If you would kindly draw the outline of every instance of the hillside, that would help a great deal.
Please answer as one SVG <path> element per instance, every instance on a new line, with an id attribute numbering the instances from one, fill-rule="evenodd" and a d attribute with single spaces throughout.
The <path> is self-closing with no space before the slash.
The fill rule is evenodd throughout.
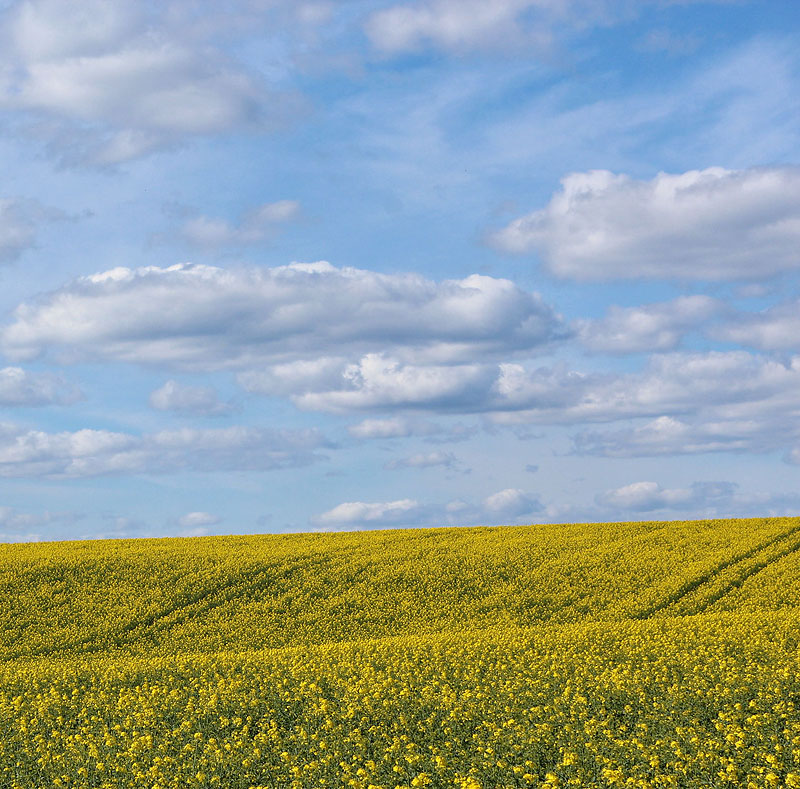
<path id="1" fill-rule="evenodd" d="M 12 789 L 40 789 L 44 786 L 263 789 L 345 786 L 361 789 L 540 787 L 800 787 L 800 563 L 800 518 L 674 523 L 632 523 L 11 545 L 1 553 L 0 785 Z"/>
<path id="2" fill-rule="evenodd" d="M 755 520 L 571 525 L 202 538 L 5 545 L 0 564 L 0 658 L 89 653 L 120 647 L 129 652 L 237 651 L 511 625 L 640 619 L 731 610 L 776 610 L 800 603 L 800 519 L 780 518 Z"/>

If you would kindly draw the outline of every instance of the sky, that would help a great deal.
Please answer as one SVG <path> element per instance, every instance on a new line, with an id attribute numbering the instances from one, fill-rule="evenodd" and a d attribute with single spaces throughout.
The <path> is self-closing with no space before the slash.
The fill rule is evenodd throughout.
<path id="1" fill-rule="evenodd" d="M 800 7 L 795 1 L 622 0 L 231 0 L 0 1 L 0 542 L 387 528 L 796 515 L 800 508 Z"/>

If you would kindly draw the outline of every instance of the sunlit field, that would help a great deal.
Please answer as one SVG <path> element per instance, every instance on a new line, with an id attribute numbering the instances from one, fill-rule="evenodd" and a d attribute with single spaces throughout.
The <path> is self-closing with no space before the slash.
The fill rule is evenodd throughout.
<path id="1" fill-rule="evenodd" d="M 382 531 L 355 533 L 4 545 L 0 562 L 0 786 L 12 789 L 50 787 L 226 787 L 346 787 L 380 789 L 400 787 L 800 787 L 800 518 Z"/>

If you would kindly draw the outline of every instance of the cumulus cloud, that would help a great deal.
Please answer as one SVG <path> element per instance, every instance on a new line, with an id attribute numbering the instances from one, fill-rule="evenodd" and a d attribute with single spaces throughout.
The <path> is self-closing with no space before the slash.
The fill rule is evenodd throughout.
<path id="1" fill-rule="evenodd" d="M 529 523 L 538 518 L 544 513 L 545 509 L 538 497 L 519 489 L 507 488 L 489 495 L 477 504 L 458 498 L 447 503 L 442 514 L 442 520 L 453 525 L 468 526 L 483 524 L 496 525 L 503 523 L 508 524 Z"/>
<path id="2" fill-rule="evenodd" d="M 269 470 L 307 465 L 320 458 L 316 450 L 330 445 L 317 430 L 279 431 L 247 427 L 168 430 L 142 435 L 87 429 L 54 433 L 27 429 L 3 422 L 0 426 L 0 477 L 12 478 L 17 477 L 80 478 L 101 475 L 167 473 L 185 471 Z"/>
<path id="3" fill-rule="evenodd" d="M 234 62 L 214 42 L 213 24 L 204 31 L 178 3 L 148 4 L 92 0 L 76 3 L 65 0 L 28 0 L 12 4 L 1 17 L 4 37 L 0 66 L 0 108 L 24 113 L 35 119 L 67 157 L 104 165 L 124 161 L 197 135 L 211 135 L 233 130 L 261 130 L 271 127 L 296 109 L 297 100 L 270 88 L 263 79 Z"/>
<path id="4" fill-rule="evenodd" d="M 178 524 L 185 529 L 201 532 L 210 526 L 220 523 L 221 519 L 217 516 L 207 512 L 201 511 L 193 511 L 185 514 L 178 519 Z"/>
<path id="5" fill-rule="evenodd" d="M 775 306 L 758 313 L 740 313 L 729 322 L 715 329 L 712 333 L 715 338 L 765 350 L 800 350 L 800 299 Z"/>
<path id="6" fill-rule="evenodd" d="M 509 488 L 497 492 L 487 497 L 483 502 L 483 508 L 487 515 L 491 515 L 497 517 L 518 518 L 524 515 L 535 513 L 543 509 L 538 499 L 529 495 L 520 489 Z"/>
<path id="7" fill-rule="evenodd" d="M 0 405 L 8 407 L 19 406 L 40 406 L 58 404 L 71 404 L 81 399 L 83 395 L 78 387 L 69 383 L 59 376 L 49 373 L 36 373 L 25 370 L 19 367 L 8 367 L 0 369 Z"/>
<path id="8" fill-rule="evenodd" d="M 300 203 L 295 200 L 283 200 L 264 204 L 244 214 L 236 225 L 222 219 L 202 215 L 193 217 L 184 223 L 180 231 L 182 237 L 192 245 L 203 248 L 216 248 L 230 246 L 246 246 L 260 243 L 272 236 L 281 225 L 297 218 L 300 211 Z"/>
<path id="9" fill-rule="evenodd" d="M 36 513 L 22 511 L 16 508 L 7 506 L 0 506 L 0 542 L 24 542 L 39 541 L 53 538 L 53 528 L 72 526 L 84 516 L 73 512 L 57 512 L 45 511 Z"/>
<path id="10" fill-rule="evenodd" d="M 406 457 L 393 460 L 386 463 L 384 467 L 389 470 L 394 470 L 412 468 L 429 468 L 437 466 L 442 466 L 448 468 L 454 468 L 458 463 L 457 459 L 452 453 L 439 451 L 424 453 L 419 453 Z"/>
<path id="11" fill-rule="evenodd" d="M 18 259 L 24 251 L 34 245 L 37 225 L 41 218 L 41 209 L 34 203 L 14 198 L 0 199 L 0 263 L 7 263 Z"/>
<path id="12" fill-rule="evenodd" d="M 703 414 L 716 420 L 763 420 L 773 413 L 790 420 L 798 404 L 798 385 L 800 381 L 800 357 L 785 362 L 740 351 L 699 353 L 664 353 L 650 358 L 643 371 L 619 374 L 575 371 L 560 363 L 550 367 L 532 367 L 521 363 L 428 365 L 405 364 L 380 354 L 369 355 L 344 370 L 318 389 L 291 396 L 299 408 L 344 413 L 366 410 L 402 410 L 442 414 L 484 414 L 493 424 L 516 425 L 527 423 L 574 424 L 582 422 L 607 422 L 632 418 Z M 357 436 L 393 437 L 411 434 L 405 418 L 389 417 L 399 421 L 366 421 L 352 433 Z M 427 440 L 437 440 L 432 433 Z"/>
<path id="13" fill-rule="evenodd" d="M 655 482 L 643 480 L 598 494 L 595 498 L 596 509 L 583 511 L 593 520 L 627 517 L 629 513 L 645 513 L 664 512 L 667 517 L 669 512 L 688 513 L 690 517 L 776 517 L 796 514 L 800 508 L 800 496 L 793 493 L 755 492 L 743 490 L 735 483 L 725 481 L 695 482 L 686 487 L 666 488 Z"/>
<path id="14" fill-rule="evenodd" d="M 379 419 L 371 418 L 348 426 L 347 430 L 353 437 L 361 439 L 381 439 L 413 436 L 415 427 L 408 419 L 397 417 Z"/>
<path id="15" fill-rule="evenodd" d="M 609 421 L 639 417 L 707 413 L 714 413 L 720 419 L 750 419 L 779 413 L 785 419 L 798 404 L 797 388 L 800 383 L 800 357 L 784 362 L 742 351 L 711 351 L 703 353 L 669 353 L 652 357 L 643 371 L 621 375 L 603 374 L 579 374 L 568 371 L 547 370 L 528 371 L 518 365 L 507 365 L 498 390 L 504 396 L 496 401 L 499 411 L 492 416 L 499 422 L 527 421 L 573 423 L 584 421 Z M 501 406 L 509 412 L 505 417 L 500 410 Z"/>
<path id="16" fill-rule="evenodd" d="M 452 411 L 456 412 L 473 410 L 475 405 L 484 402 L 494 380 L 495 367 L 488 365 L 426 365 L 402 364 L 399 360 L 376 353 L 363 356 L 357 364 L 347 366 L 340 377 L 338 388 L 326 391 L 309 392 L 294 396 L 293 401 L 302 409 L 342 412 L 394 408 Z"/>
<path id="17" fill-rule="evenodd" d="M 216 390 L 212 387 L 203 387 L 183 385 L 174 380 L 168 380 L 163 386 L 153 391 L 149 398 L 149 404 L 153 409 L 190 415 L 209 416 L 215 416 L 229 413 L 232 409 L 231 405 L 220 400 Z"/>
<path id="18" fill-rule="evenodd" d="M 505 489 L 489 495 L 477 505 L 460 499 L 452 500 L 444 506 L 433 504 L 423 504 L 410 498 L 387 502 L 345 502 L 311 520 L 317 529 L 331 530 L 422 526 L 431 527 L 444 523 L 463 526 L 471 525 L 524 522 L 543 509 L 537 497 L 518 489 Z"/>
<path id="19" fill-rule="evenodd" d="M 599 494 L 595 500 L 601 506 L 617 510 L 643 512 L 663 509 L 684 510 L 697 510 L 722 503 L 730 502 L 737 486 L 729 482 L 695 482 L 690 487 L 666 489 L 657 483 L 648 480 L 631 484 Z"/>
<path id="20" fill-rule="evenodd" d="M 34 303 L 19 305 L 10 324 L 0 329 L 0 344 L 7 355 L 21 360 L 52 350 L 62 359 L 120 360 L 195 370 L 266 368 L 263 379 L 249 377 L 242 380 L 249 390 L 267 392 L 284 378 L 290 386 L 338 370 L 339 361 L 327 357 L 347 355 L 349 359 L 381 350 L 418 363 L 467 360 L 536 349 L 566 335 L 562 321 L 537 295 L 523 291 L 510 281 L 475 274 L 459 280 L 432 281 L 417 274 L 384 274 L 321 263 L 230 269 L 184 264 L 169 267 L 119 268 L 75 280 Z"/>
<path id="21" fill-rule="evenodd" d="M 414 499 L 403 499 L 389 502 L 345 502 L 325 512 L 313 519 L 315 526 L 323 530 L 332 530 L 354 528 L 374 528 L 410 526 L 418 525 L 425 509 Z"/>
<path id="22" fill-rule="evenodd" d="M 403 438 L 414 436 L 423 438 L 429 443 L 449 443 L 463 441 L 473 437 L 478 429 L 476 425 L 471 425 L 460 423 L 443 425 L 420 418 L 406 417 L 389 417 L 387 418 L 371 418 L 365 419 L 358 423 L 346 426 L 348 433 L 355 438 L 362 439 L 380 439 Z"/>
<path id="23" fill-rule="evenodd" d="M 621 278 L 671 278 L 718 281 L 761 278 L 800 268 L 800 168 L 788 166 L 731 170 L 715 167 L 678 174 L 660 173 L 648 182 L 604 171 L 569 174 L 546 207 L 515 220 L 492 237 L 495 244 L 506 251 L 521 253 L 536 251 L 550 272 L 557 276 L 585 281 Z"/>
<path id="24" fill-rule="evenodd" d="M 605 318 L 598 320 L 581 320 L 576 323 L 581 343 L 589 350 L 610 353 L 624 353 L 671 350 L 677 347 L 685 333 L 697 328 L 721 312 L 724 306 L 717 300 L 703 295 L 682 296 L 672 301 L 627 308 L 612 306 Z"/>
<path id="25" fill-rule="evenodd" d="M 680 419 L 669 416 L 662 416 L 638 426 L 606 431 L 583 431 L 574 436 L 573 441 L 576 452 L 583 454 L 618 457 L 657 456 L 681 454 L 698 454 L 714 452 L 769 452 L 800 441 L 800 427 L 795 419 L 784 420 L 787 415 L 780 412 L 776 415 L 737 419 L 718 418 L 713 412 L 704 417 L 702 413 L 690 419 Z"/>

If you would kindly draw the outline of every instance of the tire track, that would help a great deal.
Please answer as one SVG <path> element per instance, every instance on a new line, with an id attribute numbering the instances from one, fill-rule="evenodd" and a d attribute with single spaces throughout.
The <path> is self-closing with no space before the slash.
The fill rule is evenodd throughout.
<path id="1" fill-rule="evenodd" d="M 156 632 L 166 632 L 176 625 L 186 621 L 189 617 L 208 612 L 259 588 L 258 579 L 268 579 L 276 582 L 287 579 L 307 566 L 322 564 L 329 561 L 329 557 L 312 555 L 295 559 L 287 570 L 287 559 L 278 560 L 249 570 L 240 571 L 234 578 L 228 577 L 220 583 L 188 596 L 183 596 L 171 605 L 151 614 L 131 620 L 119 628 L 105 633 L 97 633 L 82 639 L 65 644 L 57 644 L 50 648 L 24 651 L 11 655 L 8 659 L 45 657 L 54 653 L 69 652 L 73 654 L 88 654 L 119 646 L 145 637 L 151 628 L 157 628 Z M 169 617 L 179 614 L 175 622 L 165 622 Z M 220 594 L 224 596 L 216 601 L 209 599 Z M 192 609 L 204 601 L 208 601 L 206 605 Z M 165 623 L 164 627 L 158 628 L 158 623 Z M 232 591 L 231 595 L 224 595 L 225 591 Z"/>
<path id="2" fill-rule="evenodd" d="M 787 531 L 760 543 L 745 551 L 719 563 L 696 578 L 685 582 L 673 593 L 664 600 L 655 604 L 633 616 L 633 619 L 642 620 L 650 618 L 656 614 L 676 604 L 701 587 L 712 582 L 721 573 L 754 557 L 760 553 L 800 532 L 800 518 L 796 525 Z M 799 545 L 788 550 L 776 558 L 780 558 L 796 550 Z M 769 558 L 759 569 L 752 573 L 758 572 L 775 559 Z"/>
<path id="3" fill-rule="evenodd" d="M 800 550 L 800 540 L 797 540 L 786 549 L 764 561 L 756 564 L 740 576 L 732 580 L 726 585 L 712 595 L 699 607 L 690 614 L 683 615 L 693 615 L 702 613 L 719 600 L 735 589 L 740 587 L 746 581 L 787 556 Z"/>

